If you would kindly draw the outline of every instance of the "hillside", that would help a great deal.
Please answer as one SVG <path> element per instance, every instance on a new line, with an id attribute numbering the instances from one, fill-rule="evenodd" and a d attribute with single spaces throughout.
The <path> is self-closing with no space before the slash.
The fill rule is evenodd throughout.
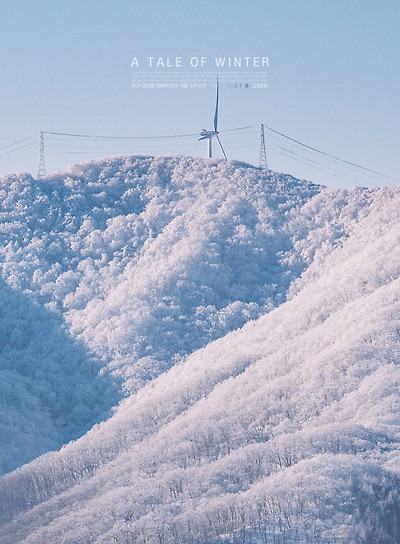
<path id="1" fill-rule="evenodd" d="M 157 543 L 255 542 L 392 543 L 399 541 L 399 418 L 400 190 L 392 188 L 332 190 L 239 163 L 185 158 L 126 157 L 71 167 L 68 171 L 36 180 L 25 174 L 0 179 L 1 297 L 2 472 L 10 472 L 0 479 L 1 520 L 0 541 L 34 543 L 120 542 Z"/>

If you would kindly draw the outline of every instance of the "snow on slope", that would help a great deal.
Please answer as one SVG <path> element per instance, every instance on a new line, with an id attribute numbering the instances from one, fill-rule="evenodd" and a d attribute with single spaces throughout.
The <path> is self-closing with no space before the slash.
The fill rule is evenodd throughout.
<path id="1" fill-rule="evenodd" d="M 4 250 L 3 279 L 16 291 L 63 322 L 80 349 L 90 349 L 90 356 L 100 358 L 109 373 L 102 379 L 111 386 L 120 382 L 126 396 L 112 417 L 58 452 L 48 454 L 0 479 L 3 527 L 0 536 L 6 542 L 204 542 L 249 541 L 250 537 L 287 542 L 373 542 L 392 543 L 398 540 L 399 498 L 399 329 L 400 279 L 399 230 L 400 192 L 396 189 L 333 191 L 233 163 L 182 158 L 164 159 L 127 158 L 85 165 L 39 183 L 26 178 L 11 181 L 29 187 L 28 203 L 10 206 L 30 216 L 34 190 L 36 202 L 46 194 L 55 210 L 52 225 L 38 220 L 28 235 L 19 237 L 17 228 L 11 245 Z M 60 253 L 53 263 L 43 258 L 54 244 Z M 104 401 L 104 409 L 110 408 L 110 397 Z"/>
<path id="2" fill-rule="evenodd" d="M 287 221 L 283 214 L 300 206 L 319 189 L 286 176 L 270 177 L 252 167 L 182 158 L 128 158 L 110 160 L 73 167 L 68 172 L 36 181 L 27 175 L 3 177 L 0 184 L 0 261 L 5 299 L 2 304 L 5 321 L 0 365 L 7 400 L 1 421 L 0 473 L 8 471 L 83 434 L 96 422 L 106 417 L 118 400 L 174 364 L 181 357 L 255 318 L 283 300 L 291 281 L 305 265 L 301 258 L 290 264 L 282 260 L 281 253 L 292 247 L 291 233 L 285 231 Z M 103 375 L 92 380 L 100 368 Z M 14 393 L 8 385 L 12 379 Z"/>

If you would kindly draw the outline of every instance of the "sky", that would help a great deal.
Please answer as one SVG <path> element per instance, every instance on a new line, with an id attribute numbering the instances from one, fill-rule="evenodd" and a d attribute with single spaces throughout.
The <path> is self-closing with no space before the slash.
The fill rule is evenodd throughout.
<path id="1" fill-rule="evenodd" d="M 44 130 L 45 165 L 47 173 L 65 168 L 72 163 L 118 154 L 186 154 L 206 157 L 206 145 L 195 136 L 203 128 L 212 129 L 215 105 L 215 84 L 209 82 L 205 88 L 152 89 L 132 87 L 132 58 L 138 58 L 141 70 L 150 55 L 165 62 L 181 56 L 185 71 L 190 58 L 206 57 L 210 76 L 214 79 L 219 71 L 211 62 L 218 56 L 269 57 L 269 66 L 262 72 L 268 81 L 268 88 L 235 88 L 226 81 L 220 82 L 218 130 L 228 158 L 259 165 L 260 122 L 293 140 L 265 129 L 268 168 L 332 186 L 400 184 L 400 155 L 398 151 L 400 128 L 400 75 L 399 71 L 400 43 L 399 31 L 400 4 L 394 0 L 373 1 L 255 0 L 149 0 L 145 2 L 134 0 L 47 0 L 0 0 L 0 174 L 25 170 L 37 176 L 39 161 L 39 133 Z M 391 177 L 379 176 L 313 151 L 291 140 Z M 51 135 L 47 132 L 96 136 L 115 136 L 119 138 L 93 139 Z M 153 138 L 153 136 L 193 135 L 183 138 Z M 256 77 L 260 73 L 253 69 L 243 80 Z M 160 68 L 161 77 L 168 77 L 168 68 Z M 199 72 L 189 66 L 192 81 Z M 222 156 L 214 146 L 214 157 Z M 250 128 L 228 132 L 241 126 Z"/>

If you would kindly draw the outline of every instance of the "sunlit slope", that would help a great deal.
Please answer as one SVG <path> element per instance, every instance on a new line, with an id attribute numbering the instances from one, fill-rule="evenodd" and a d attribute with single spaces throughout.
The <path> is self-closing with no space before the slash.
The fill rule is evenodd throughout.
<path id="1" fill-rule="evenodd" d="M 83 434 L 95 423 L 108 416 L 113 405 L 146 382 L 172 366 L 183 356 L 255 318 L 284 300 L 291 281 L 307 263 L 301 259 L 293 263 L 285 262 L 281 255 L 293 245 L 284 215 L 301 206 L 319 190 L 316 186 L 235 163 L 184 158 L 131 158 L 113 159 L 73 167 L 68 171 L 37 180 L 28 175 L 11 175 L 0 179 L 0 210 L 1 324 L 0 365 L 2 394 L 0 472 L 7 472 Z"/>

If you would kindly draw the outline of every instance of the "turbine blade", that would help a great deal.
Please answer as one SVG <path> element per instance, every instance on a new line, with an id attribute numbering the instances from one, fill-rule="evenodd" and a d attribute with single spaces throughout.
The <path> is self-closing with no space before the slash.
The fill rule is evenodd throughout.
<path id="1" fill-rule="evenodd" d="M 225 132 L 229 132 L 241 130 L 252 128 L 253 128 L 257 125 L 250 125 L 248 126 L 241 127 L 230 129 L 226 129 L 218 132 L 221 132 L 219 133 Z"/>
<path id="2" fill-rule="evenodd" d="M 216 90 L 217 88 L 216 95 L 216 106 L 214 118 L 214 128 L 215 132 L 217 132 L 218 116 L 218 98 L 219 92 L 218 79 L 218 75 L 217 78 L 217 85 Z"/>
<path id="3" fill-rule="evenodd" d="M 220 140 L 218 134 L 216 134 L 216 138 L 223 154 L 225 159 L 226 161 L 227 159 L 227 157 L 223 148 Z"/>

